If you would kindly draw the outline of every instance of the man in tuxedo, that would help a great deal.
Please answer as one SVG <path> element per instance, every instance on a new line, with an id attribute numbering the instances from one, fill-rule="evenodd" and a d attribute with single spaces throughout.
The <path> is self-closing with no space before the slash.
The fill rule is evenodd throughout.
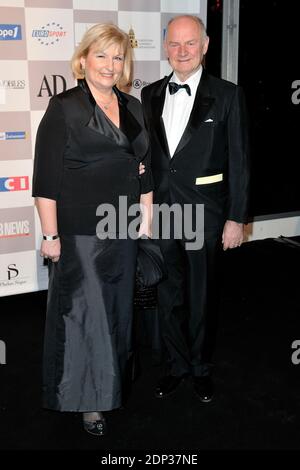
<path id="1" fill-rule="evenodd" d="M 168 76 L 142 89 L 142 101 L 151 144 L 152 166 L 154 181 L 154 204 L 178 204 L 183 208 L 186 203 L 192 205 L 192 216 L 183 222 L 195 226 L 196 205 L 204 205 L 204 227 L 195 230 L 204 230 L 204 241 L 201 249 L 187 249 L 186 239 L 173 236 L 176 230 L 174 224 L 169 239 L 160 238 L 159 242 L 167 264 L 168 276 L 158 287 L 158 303 L 161 331 L 167 355 L 167 375 L 160 380 L 155 391 L 156 398 L 162 398 L 172 393 L 186 376 L 192 376 L 195 391 L 202 402 L 210 402 L 213 396 L 212 357 L 214 349 L 219 293 L 219 261 L 221 251 L 238 247 L 243 243 L 243 228 L 247 218 L 248 185 L 248 143 L 245 102 L 241 88 L 227 81 L 216 78 L 208 74 L 201 64 L 209 43 L 203 22 L 196 16 L 184 15 L 173 18 L 169 23 L 165 40 L 165 50 L 173 72 Z M 162 232 L 166 231 L 162 220 Z"/>

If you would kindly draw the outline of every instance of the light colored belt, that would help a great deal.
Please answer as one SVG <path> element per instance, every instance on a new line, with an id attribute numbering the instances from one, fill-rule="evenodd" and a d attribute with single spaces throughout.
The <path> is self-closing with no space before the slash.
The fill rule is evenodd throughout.
<path id="1" fill-rule="evenodd" d="M 209 176 L 201 177 L 196 178 L 195 184 L 198 185 L 204 185 L 219 182 L 223 180 L 223 174 L 222 173 L 218 174 Z"/>

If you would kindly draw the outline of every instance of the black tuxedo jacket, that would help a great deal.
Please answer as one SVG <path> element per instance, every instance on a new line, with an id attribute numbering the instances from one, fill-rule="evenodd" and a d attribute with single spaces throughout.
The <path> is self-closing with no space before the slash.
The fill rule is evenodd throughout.
<path id="1" fill-rule="evenodd" d="M 171 75 L 149 85 L 142 90 L 142 100 L 146 124 L 150 135 L 152 166 L 154 182 L 154 203 L 204 204 L 205 222 L 205 228 L 220 228 L 226 219 L 241 222 L 247 222 L 248 189 L 249 181 L 248 148 L 248 135 L 246 113 L 244 97 L 241 88 L 229 82 L 211 76 L 203 69 L 189 121 L 175 152 L 171 159 L 170 156 L 162 116 L 166 90 Z"/>

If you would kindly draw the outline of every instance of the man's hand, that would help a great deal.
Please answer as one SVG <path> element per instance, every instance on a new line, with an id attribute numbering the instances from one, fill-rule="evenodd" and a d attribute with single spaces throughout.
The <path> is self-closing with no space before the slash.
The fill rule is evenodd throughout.
<path id="1" fill-rule="evenodd" d="M 244 226 L 242 223 L 238 223 L 230 220 L 227 220 L 224 226 L 223 232 L 222 236 L 223 250 L 225 250 L 238 247 L 243 243 L 244 235 Z"/>
<path id="2" fill-rule="evenodd" d="M 139 174 L 140 176 L 145 173 L 145 165 L 142 163 L 140 163 L 139 166 Z"/>

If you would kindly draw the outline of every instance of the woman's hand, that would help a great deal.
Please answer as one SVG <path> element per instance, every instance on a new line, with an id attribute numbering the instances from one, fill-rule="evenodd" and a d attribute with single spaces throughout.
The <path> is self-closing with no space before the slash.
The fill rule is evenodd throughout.
<path id="1" fill-rule="evenodd" d="M 139 173 L 140 177 L 144 172 L 145 174 L 145 165 L 142 163 L 140 163 L 139 166 Z"/>
<path id="2" fill-rule="evenodd" d="M 61 245 L 59 237 L 58 239 L 49 241 L 45 240 L 43 240 L 41 246 L 40 255 L 44 257 L 45 259 L 49 259 L 53 261 L 54 262 L 58 262 L 60 257 L 61 251 Z"/>
<path id="3" fill-rule="evenodd" d="M 150 238 L 152 238 L 152 232 L 150 224 L 146 223 L 141 223 L 139 230 L 138 236 L 139 238 L 143 236 L 144 235 Z"/>
<path id="4" fill-rule="evenodd" d="M 152 238 L 152 228 L 153 208 L 152 204 L 153 200 L 153 193 L 151 190 L 149 193 L 141 194 L 140 199 L 141 218 L 141 222 L 138 235 L 140 237 L 144 235 L 150 238 Z"/>

